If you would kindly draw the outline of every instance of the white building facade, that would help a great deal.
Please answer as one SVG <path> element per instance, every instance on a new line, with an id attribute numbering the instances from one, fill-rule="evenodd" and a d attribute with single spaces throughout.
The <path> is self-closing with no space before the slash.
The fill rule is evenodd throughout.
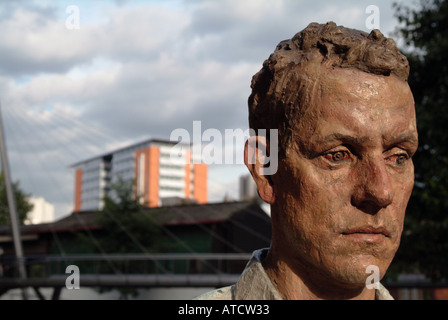
<path id="1" fill-rule="evenodd" d="M 33 209 L 28 213 L 28 219 L 24 222 L 27 224 L 34 224 L 49 223 L 54 221 L 54 206 L 50 203 L 46 201 L 43 197 L 31 197 L 27 200 L 33 205 Z"/>
<path id="2" fill-rule="evenodd" d="M 114 197 L 111 186 L 121 181 L 134 183 L 135 195 L 139 196 L 142 203 L 149 207 L 161 206 L 162 199 L 175 197 L 195 200 L 199 203 L 207 203 L 207 165 L 202 163 L 192 163 L 190 148 L 172 141 L 158 140 L 149 140 L 128 146 L 104 155 L 83 161 L 73 165 L 75 169 L 75 192 L 74 211 L 97 210 L 103 209 L 104 203 L 103 199 L 107 195 Z"/>

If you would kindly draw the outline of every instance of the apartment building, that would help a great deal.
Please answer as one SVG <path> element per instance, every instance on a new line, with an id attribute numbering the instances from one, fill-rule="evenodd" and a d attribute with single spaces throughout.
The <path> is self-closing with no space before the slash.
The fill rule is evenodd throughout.
<path id="1" fill-rule="evenodd" d="M 135 182 L 134 193 L 140 196 L 141 201 L 149 207 L 156 207 L 161 205 L 163 199 L 174 198 L 192 199 L 200 203 L 207 203 L 207 178 L 208 166 L 198 161 L 192 161 L 192 156 L 189 145 L 182 145 L 176 142 L 152 139 L 124 147 L 109 153 L 85 160 L 72 165 L 75 170 L 75 180 L 74 211 L 101 210 L 104 204 L 103 198 L 107 195 L 114 196 L 111 192 L 111 186 L 121 180 Z"/>

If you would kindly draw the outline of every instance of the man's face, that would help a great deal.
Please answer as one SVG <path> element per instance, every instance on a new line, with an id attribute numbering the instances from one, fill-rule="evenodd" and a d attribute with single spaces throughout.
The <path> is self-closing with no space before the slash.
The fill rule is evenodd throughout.
<path id="1" fill-rule="evenodd" d="M 417 132 L 413 97 L 408 85 L 393 76 L 386 77 L 374 75 L 351 69 L 336 69 L 329 72 L 316 83 L 311 104 L 294 128 L 292 147 L 287 150 L 285 159 L 280 162 L 277 174 L 272 177 L 275 196 L 272 217 L 275 237 L 283 244 L 283 256 L 293 265 L 304 265 L 325 277 L 347 284 L 364 284 L 367 276 L 366 269 L 369 265 L 377 265 L 383 277 L 399 246 L 406 207 L 414 185 L 414 172 L 411 158 L 417 148 Z"/>

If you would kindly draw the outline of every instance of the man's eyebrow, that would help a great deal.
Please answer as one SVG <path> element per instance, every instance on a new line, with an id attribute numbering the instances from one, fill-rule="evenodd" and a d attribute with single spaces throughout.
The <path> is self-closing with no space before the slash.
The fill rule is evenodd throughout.
<path id="1" fill-rule="evenodd" d="M 365 142 L 370 138 L 366 137 L 362 137 L 351 135 L 340 133 L 333 133 L 326 136 L 321 139 L 319 139 L 320 141 L 321 142 L 340 141 L 352 144 L 359 145 L 363 144 Z"/>
<path id="2" fill-rule="evenodd" d="M 414 145 L 418 145 L 418 139 L 415 133 L 409 132 L 408 133 L 404 133 L 396 137 L 394 137 L 390 139 L 383 137 L 383 141 L 385 145 L 391 146 L 392 145 L 396 145 L 402 143 L 410 143 Z"/>
<path id="3" fill-rule="evenodd" d="M 350 135 L 342 133 L 332 133 L 328 135 L 318 139 L 317 143 L 322 143 L 334 141 L 339 141 L 350 144 L 355 145 L 361 145 L 370 139 L 367 136 L 361 137 L 353 135 Z M 414 132 L 408 132 L 391 138 L 387 138 L 383 137 L 383 144 L 388 146 L 395 145 L 402 143 L 410 143 L 414 145 L 418 145 L 418 139 Z"/>

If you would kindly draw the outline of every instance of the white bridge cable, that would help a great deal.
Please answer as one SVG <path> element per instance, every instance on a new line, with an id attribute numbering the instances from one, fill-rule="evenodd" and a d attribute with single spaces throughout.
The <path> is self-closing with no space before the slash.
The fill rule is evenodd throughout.
<path id="1" fill-rule="evenodd" d="M 99 243 L 95 238 L 91 232 L 91 231 L 79 217 L 80 216 L 76 215 L 75 216 L 91 239 L 93 243 L 104 257 L 106 257 L 106 260 L 114 271 L 116 273 L 120 273 L 118 269 L 113 265 L 112 261 L 109 261 L 103 249 Z M 51 174 L 51 170 L 48 170 L 41 160 L 43 160 L 37 155 L 34 159 L 39 163 L 44 171 L 48 173 L 47 176 L 53 184 L 59 191 L 63 189 L 58 180 Z M 27 135 L 23 133 L 21 129 L 29 126 L 25 126 L 21 123 L 16 122 L 13 128 L 18 128 L 18 131 L 21 131 L 25 140 Z M 37 151 L 35 150 L 33 145 L 29 145 L 34 154 L 38 155 Z M 14 117 L 9 117 L 9 121 L 15 122 Z M 39 131 L 33 131 L 34 134 L 40 135 Z M 45 141 L 45 139 L 39 136 L 41 141 Z M 62 197 L 64 198 L 67 196 L 62 193 Z M 22 120 L 26 121 L 28 120 L 24 120 L 22 117 Z"/>
<path id="2" fill-rule="evenodd" d="M 234 220 L 230 220 L 229 223 L 230 223 L 237 226 L 242 229 L 246 232 L 251 234 L 256 237 L 268 243 L 270 243 L 271 239 L 265 235 L 252 229 L 245 225 L 239 222 Z M 244 211 L 258 219 L 261 219 L 260 214 L 260 213 L 248 208 L 245 208 Z M 212 210 L 216 212 L 216 209 L 211 208 L 211 210 Z"/>
<path id="3" fill-rule="evenodd" d="M 96 246 L 103 256 L 106 256 L 106 253 L 94 236 L 88 227 L 89 226 L 86 226 L 84 221 L 76 214 L 75 215 L 75 216 L 80 224 L 82 225 L 84 229 L 88 234 L 95 246 Z M 120 222 L 115 219 L 114 221 L 119 224 L 119 227 L 123 230 L 124 230 L 127 235 L 137 246 L 140 249 L 145 253 L 149 253 L 148 252 L 138 240 L 133 236 L 131 232 L 124 227 Z M 20 117 L 22 121 L 26 121 L 29 125 L 30 123 L 28 120 L 23 117 L 17 116 Z M 41 161 L 39 161 L 45 171 L 50 171 L 47 169 L 43 166 Z M 166 273 L 167 271 L 163 266 L 159 266 L 160 268 L 165 270 Z M 52 177 L 53 182 L 54 184 L 54 180 L 50 172 L 49 176 Z M 38 131 L 34 131 L 34 133 L 38 132 L 39 134 L 40 130 L 36 130 Z M 39 156 L 37 156 L 37 159 L 41 160 Z M 114 267 L 113 268 L 115 270 L 119 270 Z M 156 261 L 157 265 L 160 262 Z M 26 126 L 30 128 L 32 127 L 30 126 Z M 58 190 L 63 190 L 59 188 Z"/>
<path id="4" fill-rule="evenodd" d="M 79 154 L 70 161 L 70 165 L 90 157 L 95 157 L 99 154 L 105 154 L 112 151 L 110 149 L 115 150 L 129 143 L 121 137 L 113 136 L 114 131 L 107 135 L 103 130 L 96 129 L 96 124 L 92 121 L 82 121 L 74 117 L 63 112 L 53 111 L 50 115 L 57 121 L 51 122 L 60 130 L 67 130 L 69 135 L 73 134 L 70 128 L 78 129 L 76 136 L 76 140 L 83 143 L 74 144 L 84 146 L 84 150 L 87 150 L 86 155 L 80 158 Z M 93 151 L 89 147 L 94 146 L 97 150 Z"/>
<path id="5" fill-rule="evenodd" d="M 184 242 L 172 233 L 169 230 L 162 226 L 163 231 L 177 241 L 181 243 L 182 246 L 188 248 L 189 251 L 194 253 L 196 252 Z M 22 128 L 24 122 L 28 123 L 27 128 L 32 128 L 30 120 L 23 116 L 18 113 L 14 113 L 16 117 L 21 119 L 22 125 L 16 122 L 14 127 Z M 78 221 L 82 224 L 85 230 L 89 235 L 92 239 L 92 240 L 101 252 L 105 255 L 104 251 L 100 246 L 89 229 L 85 226 L 83 221 Z M 137 242 L 135 238 L 129 230 L 125 230 L 126 228 L 122 225 L 119 226 L 125 231 L 134 243 Z M 37 159 L 42 169 L 46 172 L 51 172 L 51 170 L 48 170 L 41 160 L 39 156 L 36 156 Z M 45 130 L 36 130 L 32 132 L 36 137 L 36 133 L 40 137 L 40 141 L 47 141 L 40 136 L 40 132 Z M 51 174 L 47 175 L 53 180 L 54 185 L 58 185 L 54 179 Z M 34 154 L 38 154 L 34 148 L 34 146 L 30 147 L 34 153 Z M 141 250 L 143 247 L 140 243 L 136 243 Z M 219 271 L 211 265 L 209 266 L 214 269 L 219 272 Z M 60 248 L 61 253 L 65 251 L 61 248 Z M 14 119 L 14 116 L 9 117 Z M 41 126 L 40 124 L 41 129 L 45 129 Z M 22 131 L 23 136 L 27 136 L 23 133 Z M 62 143 L 63 146 L 67 146 L 66 145 Z M 70 148 L 64 147 L 68 150 Z M 62 190 L 60 187 L 58 190 Z M 80 218 L 77 216 L 78 220 Z"/>
<path id="6" fill-rule="evenodd" d="M 84 125 L 82 130 L 79 130 L 80 132 L 85 133 L 86 138 L 96 142 L 99 140 L 95 139 L 92 139 L 92 135 L 88 134 L 88 131 L 110 138 L 110 137 L 105 135 L 100 131 L 93 129 L 93 126 L 86 126 Z M 225 244 L 231 247 L 238 252 L 245 252 L 240 248 L 234 245 L 225 239 L 212 233 L 208 228 L 202 226 L 202 229 L 209 233 L 216 238 Z M 70 119 L 62 115 L 61 116 L 56 112 L 52 112 L 52 116 L 64 120 L 64 122 L 68 124 L 65 128 L 79 128 L 80 122 L 78 121 L 72 121 L 78 124 L 75 125 L 69 122 L 74 119 L 70 118 Z M 270 241 L 269 239 L 263 235 L 237 222 L 233 221 L 231 222 L 235 224 L 256 236 L 264 240 Z M 79 153 L 73 153 L 73 148 L 68 148 L 66 144 L 60 143 L 67 151 L 67 152 L 75 155 L 79 155 Z M 30 124 L 30 121 L 19 114 L 15 115 Z M 129 237 L 133 238 L 132 233 L 128 232 Z M 57 136 L 60 138 L 66 135 L 65 134 Z M 254 212 L 254 214 L 259 215 L 259 213 Z M 49 171 L 42 165 L 47 172 Z M 45 141 L 45 139 L 41 139 L 41 141 Z M 171 238 L 175 235 L 171 234 Z M 44 129 L 41 124 L 41 129 Z M 186 243 L 183 243 L 184 248 Z M 123 225 L 119 227 L 124 228 Z M 185 215 L 185 212 L 181 213 Z M 189 251 L 192 251 L 191 247 Z M 133 241 L 135 242 L 135 238 Z M 141 246 L 137 244 L 139 247 Z"/>
<path id="7" fill-rule="evenodd" d="M 35 150 L 53 150 L 54 156 L 52 154 L 52 160 L 57 160 L 61 169 L 67 170 L 68 164 L 68 155 L 71 154 L 76 157 L 77 153 L 73 149 L 73 145 L 60 140 L 65 136 L 62 134 L 56 134 L 50 135 L 47 133 L 48 129 L 48 125 L 42 124 L 35 120 L 30 120 L 29 117 L 19 112 L 20 111 L 10 110 L 11 114 L 10 119 L 17 119 L 17 126 L 15 127 L 21 128 L 22 126 L 27 128 L 28 134 L 23 131 L 23 141 L 39 141 L 40 146 L 38 148 L 32 143 L 26 143 L 34 148 L 35 155 L 40 155 Z M 45 172 L 51 172 L 54 170 L 49 170 L 45 167 Z M 50 140 L 53 145 L 50 145 Z"/>
<path id="8" fill-rule="evenodd" d="M 118 220 L 114 219 L 114 220 L 119 226 L 127 235 L 142 251 L 146 253 L 148 252 L 140 242 L 133 236 L 131 231 L 126 229 Z M 75 215 L 76 217 L 83 226 L 85 230 L 96 246 L 104 256 L 106 254 L 96 239 L 89 229 L 84 225 L 84 221 L 80 220 L 78 215 Z M 27 122 L 28 126 L 27 127 L 31 128 L 31 126 L 29 120 L 24 118 L 24 117 L 17 115 L 16 116 L 21 118 L 21 120 Z M 43 166 L 42 162 L 40 161 L 39 162 L 44 170 L 48 172 L 49 170 Z M 158 266 L 166 272 L 169 272 L 162 266 L 160 265 Z M 39 160 L 41 160 L 39 156 L 37 156 L 38 161 Z M 40 132 L 40 130 L 39 130 L 33 132 Z M 178 239 L 178 241 L 183 241 L 179 239 Z M 48 175 L 51 176 L 51 173 Z M 156 263 L 160 263 L 158 262 L 156 261 Z"/>
<path id="9" fill-rule="evenodd" d="M 106 213 L 123 231 L 140 250 L 145 253 L 150 253 L 147 248 L 145 248 L 139 240 L 133 236 L 132 232 L 125 227 L 120 221 L 106 210 L 102 212 L 102 214 Z M 164 271 L 165 273 L 169 273 L 169 270 L 168 270 L 156 260 L 155 262 L 157 266 L 158 267 Z"/>
<path id="10" fill-rule="evenodd" d="M 265 241 L 270 242 L 270 238 L 267 237 L 263 234 L 247 227 L 236 221 L 232 221 L 232 223 L 247 231 L 249 233 Z M 236 247 L 235 246 L 230 244 L 230 242 L 223 238 L 217 235 L 214 236 L 218 238 L 218 239 L 224 243 L 224 244 L 229 245 L 235 250 L 236 250 L 241 253 L 241 249 Z M 88 126 L 88 129 L 94 133 L 98 133 L 98 131 L 93 129 L 92 131 L 93 126 Z M 210 180 L 218 184 L 223 184 L 215 180 L 208 178 Z M 255 212 L 251 212 L 255 216 L 259 217 L 259 213 Z M 82 130 L 83 133 L 86 130 Z M 90 138 L 93 135 L 89 135 Z M 205 188 L 201 186 L 200 188 Z M 103 134 L 102 131 L 101 134 Z M 69 119 L 64 119 L 67 120 Z M 246 210 L 249 211 L 251 210 Z"/>
<path id="11" fill-rule="evenodd" d="M 269 243 L 271 240 L 270 238 L 260 232 L 259 232 L 244 225 L 234 220 L 232 220 L 229 222 L 235 225 L 236 225 L 242 229 L 260 239 L 265 241 Z M 256 218 L 259 219 L 263 219 L 260 215 L 260 213 L 246 207 L 244 210 L 245 210 L 245 212 L 250 214 Z M 208 180 L 213 182 L 217 184 L 223 184 L 209 177 L 208 176 Z M 216 213 L 218 211 L 211 206 L 208 208 Z M 202 186 L 198 186 L 200 190 L 206 189 Z"/>
<path id="12" fill-rule="evenodd" d="M 192 254 L 197 254 L 200 252 L 195 251 L 188 243 L 181 239 L 172 232 L 166 227 L 159 223 L 154 220 L 154 218 L 149 215 L 149 217 L 152 221 L 154 226 L 155 226 L 161 230 L 164 234 L 166 234 L 176 242 L 186 249 L 186 250 Z M 219 274 L 223 272 L 217 268 L 212 264 L 209 262 L 205 260 L 204 263 L 206 267 L 208 267 L 216 273 Z"/>
<path id="13" fill-rule="evenodd" d="M 119 226 L 126 234 L 137 247 L 145 253 L 148 253 L 148 250 L 144 248 L 144 247 L 133 235 L 131 231 L 126 229 L 120 222 L 111 215 L 108 215 L 114 219 L 114 220 Z M 106 254 L 104 250 L 100 247 L 100 245 L 91 232 L 86 226 L 84 229 L 91 237 L 95 244 L 102 254 Z M 22 123 L 24 120 L 30 126 L 26 126 L 30 128 L 31 128 L 31 124 L 29 120 L 24 117 L 20 115 L 16 114 L 17 117 L 21 118 Z M 40 127 L 40 130 L 33 131 L 36 133 L 44 132 L 46 128 Z M 78 215 L 75 215 L 79 222 L 83 224 L 85 223 L 80 219 Z M 164 269 L 164 267 L 160 265 L 158 266 L 162 269 Z M 160 262 L 156 261 L 155 261 L 157 265 Z M 40 160 L 39 156 L 36 157 Z M 167 272 L 166 268 L 164 272 Z M 65 146 L 66 145 L 62 143 L 62 145 L 64 145 Z M 44 171 L 48 171 L 50 170 L 46 170 Z M 58 144 L 61 145 L 61 143 Z M 67 147 L 64 148 L 67 149 Z M 60 154 L 59 152 L 58 155 Z M 60 190 L 62 189 L 57 189 Z"/>
<path id="14" fill-rule="evenodd" d="M 92 130 L 90 126 L 85 125 L 81 126 L 76 123 L 70 123 L 65 117 L 59 116 L 56 111 L 51 112 L 50 116 L 52 119 L 44 122 L 40 122 L 35 119 L 30 120 L 29 110 L 28 113 L 17 110 L 11 110 L 14 116 L 19 118 L 27 123 L 31 127 L 36 128 L 40 132 L 44 133 L 48 140 L 52 141 L 54 146 L 59 150 L 65 150 L 64 154 L 68 157 L 62 163 L 66 169 L 71 164 L 79 160 L 80 155 L 89 157 L 88 156 L 98 151 L 96 150 L 92 151 L 91 146 L 95 146 L 99 151 L 104 146 L 104 142 L 98 140 L 92 139 L 92 135 L 87 132 Z M 65 123 L 63 125 L 59 119 L 64 119 Z M 84 142 L 91 140 L 89 144 Z M 73 133 L 73 132 L 76 132 L 76 138 Z M 95 134 L 99 133 L 97 130 Z M 57 121 L 53 121 L 54 118 Z"/>
<path id="15" fill-rule="evenodd" d="M 8 136 L 10 141 L 13 142 L 18 151 L 18 153 L 22 153 L 23 150 L 21 148 L 16 138 L 17 136 L 17 131 L 12 129 L 10 126 L 11 124 L 10 120 L 5 122 L 5 127 L 8 132 L 10 135 Z M 66 255 L 65 254 L 65 250 L 64 250 L 59 238 L 56 233 L 55 233 L 53 228 L 51 228 L 51 230 L 53 237 L 54 237 L 57 248 L 62 256 Z M 27 176 L 29 177 L 33 177 L 32 171 L 29 166 L 29 164 L 27 161 L 23 161 L 23 163 L 24 167 L 27 172 Z M 28 183 L 32 184 L 33 188 L 31 189 L 37 190 L 36 186 L 33 179 L 29 179 Z M 42 169 L 43 167 L 42 162 L 39 160 L 41 160 L 38 156 L 37 161 L 41 167 Z M 21 128 L 20 126 L 16 125 L 15 124 L 15 128 Z"/>
<path id="16" fill-rule="evenodd" d="M 226 239 L 215 233 L 205 226 L 199 223 L 195 225 L 221 242 L 234 250 L 239 253 L 246 253 L 246 252 L 237 246 Z M 171 209 L 177 212 L 182 216 L 190 218 L 194 220 L 194 218 L 189 214 L 184 211 L 179 209 L 179 208 L 174 207 Z"/>

